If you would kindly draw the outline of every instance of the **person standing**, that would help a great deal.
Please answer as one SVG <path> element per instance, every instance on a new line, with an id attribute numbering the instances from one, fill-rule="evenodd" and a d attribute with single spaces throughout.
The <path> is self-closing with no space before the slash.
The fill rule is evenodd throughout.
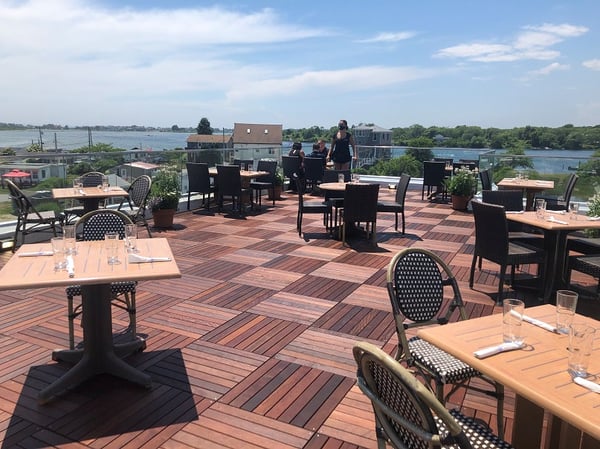
<path id="1" fill-rule="evenodd" d="M 347 131 L 348 128 L 347 121 L 343 119 L 339 121 L 338 130 L 333 137 L 331 147 L 328 154 L 327 161 L 332 160 L 334 163 L 334 170 L 350 170 L 350 163 L 352 160 L 357 161 L 358 157 L 357 150 L 353 136 Z M 352 148 L 352 155 L 350 152 L 350 145 Z"/>

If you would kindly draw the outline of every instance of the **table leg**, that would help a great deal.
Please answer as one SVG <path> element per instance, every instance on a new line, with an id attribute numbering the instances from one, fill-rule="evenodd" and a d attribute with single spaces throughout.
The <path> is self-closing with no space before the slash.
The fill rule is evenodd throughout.
<path id="1" fill-rule="evenodd" d="M 84 198 L 83 201 L 84 213 L 87 213 L 91 211 L 97 210 L 99 207 L 99 198 Z"/>
<path id="2" fill-rule="evenodd" d="M 115 351 L 112 340 L 112 326 L 110 296 L 110 284 L 100 285 L 82 285 L 84 348 L 76 365 L 60 378 L 39 393 L 38 398 L 41 403 L 45 403 L 54 397 L 69 389 L 77 386 L 95 375 L 104 373 L 113 375 L 148 388 L 151 386 L 151 377 L 128 364 L 120 358 Z M 68 351 L 66 357 L 75 360 L 75 351 Z"/>
<path id="3" fill-rule="evenodd" d="M 561 231 L 545 231 L 544 236 L 544 247 L 546 253 L 544 279 L 543 300 L 547 303 L 551 302 L 557 289 L 564 288 L 564 278 L 566 242 L 567 232 Z"/>
<path id="4" fill-rule="evenodd" d="M 540 448 L 542 431 L 544 414 L 544 410 L 532 402 L 517 394 L 515 401 L 515 410 L 512 439 L 511 442 L 516 449 L 523 449 Z"/>

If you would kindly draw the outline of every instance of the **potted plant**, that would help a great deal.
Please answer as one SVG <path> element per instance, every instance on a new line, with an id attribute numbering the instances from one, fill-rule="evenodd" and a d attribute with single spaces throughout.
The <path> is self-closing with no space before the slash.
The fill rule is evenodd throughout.
<path id="1" fill-rule="evenodd" d="M 469 202 L 477 188 L 477 179 L 478 169 L 472 170 L 466 167 L 459 167 L 461 168 L 456 168 L 452 176 L 445 183 L 447 190 L 451 196 L 453 209 L 460 210 L 466 210 Z"/>
<path id="2" fill-rule="evenodd" d="M 172 227 L 174 214 L 177 210 L 179 201 L 181 196 L 181 184 L 179 175 L 174 169 L 164 168 L 154 174 L 152 181 L 152 186 L 150 192 L 149 205 L 152 211 L 154 226 L 160 228 L 167 228 Z"/>

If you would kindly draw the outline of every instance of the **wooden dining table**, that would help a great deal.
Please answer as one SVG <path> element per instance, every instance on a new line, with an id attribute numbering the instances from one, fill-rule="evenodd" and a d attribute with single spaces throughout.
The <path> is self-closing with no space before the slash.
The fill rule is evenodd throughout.
<path id="1" fill-rule="evenodd" d="M 510 190 L 522 190 L 526 199 L 526 205 L 525 209 L 529 211 L 533 210 L 533 206 L 535 195 L 536 193 L 554 188 L 554 181 L 541 180 L 517 178 L 503 178 L 497 185 L 499 189 Z"/>
<path id="2" fill-rule="evenodd" d="M 497 354 L 480 360 L 474 356 L 475 350 L 502 343 L 502 313 L 456 322 L 445 325 L 425 328 L 418 331 L 418 336 L 440 348 L 515 392 L 516 396 L 514 421 L 511 443 L 517 449 L 540 448 L 545 433 L 545 447 L 555 449 L 598 448 L 600 443 L 600 395 L 574 383 L 567 371 L 568 361 L 568 336 L 554 333 L 537 326 L 524 322 L 525 348 Z M 556 318 L 556 309 L 552 304 L 525 308 L 526 315 L 554 325 Z M 596 382 L 600 381 L 600 336 L 596 335 L 589 370 Z M 588 324 L 600 329 L 600 322 L 592 318 L 576 315 L 573 322 Z M 544 411 L 549 413 L 550 419 L 544 433 Z M 583 441 L 580 447 L 579 438 Z"/>
<path id="3" fill-rule="evenodd" d="M 58 200 L 77 199 L 83 203 L 84 213 L 86 213 L 98 209 L 100 201 L 108 198 L 119 197 L 128 197 L 127 191 L 118 186 L 112 186 L 105 190 L 100 187 L 88 187 L 76 188 L 72 187 L 60 188 L 56 188 L 52 189 L 52 194 L 53 198 Z"/>
<path id="4" fill-rule="evenodd" d="M 565 287 L 565 282 L 566 240 L 569 233 L 584 229 L 600 229 L 600 221 L 584 215 L 572 216 L 561 211 L 546 211 L 544 218 L 538 218 L 536 212 L 526 211 L 519 213 L 506 213 L 507 220 L 529 226 L 541 230 L 544 235 L 543 241 L 545 253 L 545 269 L 543 279 L 544 286 L 542 299 L 546 302 L 551 302 L 556 290 Z"/>
<path id="5" fill-rule="evenodd" d="M 145 340 L 120 344 L 113 344 L 111 302 L 111 283 L 122 281 L 144 281 L 182 277 L 167 240 L 163 238 L 137 239 L 138 256 L 168 258 L 168 261 L 149 261 L 142 263 L 133 263 L 129 261 L 123 240 L 119 264 L 108 265 L 104 241 L 77 241 L 77 254 L 73 256 L 73 273 L 71 277 L 66 270 L 55 271 L 50 243 L 23 244 L 0 271 L 0 290 L 26 289 L 81 285 L 83 310 L 83 349 L 69 350 L 57 350 L 52 353 L 53 360 L 69 362 L 75 364 L 67 373 L 40 391 L 38 396 L 39 402 L 44 403 L 67 390 L 75 387 L 95 375 L 107 373 L 148 388 L 152 385 L 150 376 L 129 365 L 120 358 L 136 348 L 141 349 L 145 348 Z"/>

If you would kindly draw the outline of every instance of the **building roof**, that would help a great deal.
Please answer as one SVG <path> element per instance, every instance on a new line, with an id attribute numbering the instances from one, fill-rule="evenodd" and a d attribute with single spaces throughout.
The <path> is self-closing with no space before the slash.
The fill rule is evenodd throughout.
<path id="1" fill-rule="evenodd" d="M 370 130 L 374 133 L 390 133 L 393 131 L 391 130 L 380 127 L 376 125 L 369 126 L 363 125 L 359 125 L 352 128 L 355 130 Z"/>
<path id="2" fill-rule="evenodd" d="M 129 166 L 134 168 L 138 168 L 142 169 L 147 170 L 159 169 L 162 166 L 154 164 L 145 162 L 137 161 L 136 162 L 126 163 L 122 165 L 125 166 Z"/>
<path id="3" fill-rule="evenodd" d="M 224 142 L 229 142 L 233 136 L 229 134 L 222 135 L 222 134 L 205 135 L 207 134 L 192 134 L 188 136 L 187 141 L 189 143 L 193 142 L 198 143 L 204 143 L 219 144 Z"/>
<path id="4" fill-rule="evenodd" d="M 234 125 L 233 140 L 234 144 L 257 144 L 282 145 L 282 125 L 268 124 L 257 124 L 235 123 Z"/>

